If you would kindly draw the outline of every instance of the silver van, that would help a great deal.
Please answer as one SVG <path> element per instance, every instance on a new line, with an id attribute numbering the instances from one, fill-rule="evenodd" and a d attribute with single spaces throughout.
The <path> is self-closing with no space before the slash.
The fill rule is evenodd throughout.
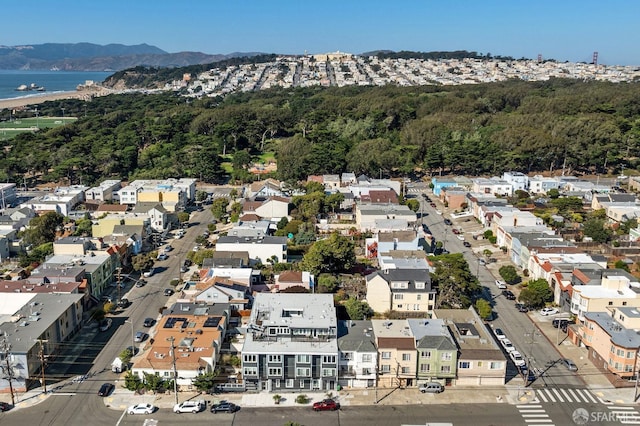
<path id="1" fill-rule="evenodd" d="M 439 383 L 435 382 L 430 382 L 426 383 L 420 384 L 418 388 L 421 393 L 440 393 L 444 391 L 444 387 Z"/>

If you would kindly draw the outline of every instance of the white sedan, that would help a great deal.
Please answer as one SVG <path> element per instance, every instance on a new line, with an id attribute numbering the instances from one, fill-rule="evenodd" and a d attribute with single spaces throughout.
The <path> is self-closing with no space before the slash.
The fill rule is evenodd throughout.
<path id="1" fill-rule="evenodd" d="M 557 308 L 548 307 L 544 307 L 540 312 L 541 315 L 545 316 L 557 314 L 559 312 Z"/>
<path id="2" fill-rule="evenodd" d="M 131 415 L 136 414 L 152 414 L 156 409 L 155 405 L 140 403 L 142 404 L 140 404 L 133 405 L 129 407 L 128 406 L 127 413 Z"/>

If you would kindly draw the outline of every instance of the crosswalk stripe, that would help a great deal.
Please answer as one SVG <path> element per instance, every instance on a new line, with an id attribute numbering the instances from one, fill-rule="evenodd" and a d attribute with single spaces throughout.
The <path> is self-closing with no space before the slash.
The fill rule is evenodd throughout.
<path id="1" fill-rule="evenodd" d="M 575 400 L 577 402 L 583 402 L 581 398 L 581 397 L 576 394 L 573 389 L 567 389 L 567 393 L 571 395 Z M 588 401 L 583 401 L 586 402 Z"/>
<path id="2" fill-rule="evenodd" d="M 559 390 L 567 400 L 569 403 L 571 400 L 571 396 L 563 389 L 559 389 Z"/>
<path id="3" fill-rule="evenodd" d="M 528 423 L 535 422 L 540 424 L 541 423 L 550 423 L 553 421 L 550 419 L 524 419 L 524 421 Z"/>
<path id="4" fill-rule="evenodd" d="M 610 410 L 616 412 L 614 411 L 629 412 L 625 410 L 635 410 L 635 407 L 621 406 L 609 406 L 611 407 L 606 407 Z"/>
<path id="5" fill-rule="evenodd" d="M 559 390 L 553 389 L 551 389 L 551 393 L 552 392 L 557 396 L 558 402 L 562 402 L 561 403 L 565 402 L 562 398 L 562 397 L 558 391 Z"/>
<path id="6" fill-rule="evenodd" d="M 542 406 L 538 404 L 519 404 L 521 405 L 516 405 L 516 408 L 523 408 L 527 409 L 532 408 L 542 408 Z"/>
<path id="7" fill-rule="evenodd" d="M 522 414 L 522 417 L 525 418 L 548 418 L 549 416 L 548 414 L 544 413 L 542 414 Z"/>
<path id="8" fill-rule="evenodd" d="M 544 402 L 548 402 L 547 398 L 542 392 L 538 391 L 537 390 L 536 396 Z"/>
<path id="9" fill-rule="evenodd" d="M 584 395 L 586 403 L 587 402 L 597 403 L 597 401 L 595 397 L 587 390 L 576 390 L 580 393 Z"/>
<path id="10" fill-rule="evenodd" d="M 530 410 L 532 409 L 520 409 L 519 412 L 524 414 L 527 413 L 544 413 L 547 412 L 543 409 L 536 409 Z"/>

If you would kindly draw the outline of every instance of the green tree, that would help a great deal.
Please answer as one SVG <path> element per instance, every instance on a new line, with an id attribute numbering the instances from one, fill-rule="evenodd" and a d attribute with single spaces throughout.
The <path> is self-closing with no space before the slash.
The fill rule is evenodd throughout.
<path id="1" fill-rule="evenodd" d="M 506 265 L 499 268 L 499 272 L 500 276 L 504 279 L 506 283 L 511 284 L 516 284 L 520 282 L 522 278 L 518 274 L 516 268 L 512 265 Z"/>
<path id="2" fill-rule="evenodd" d="M 30 221 L 29 226 L 24 232 L 23 238 L 25 243 L 36 246 L 54 241 L 56 236 L 56 232 L 62 229 L 64 221 L 64 216 L 55 212 L 48 212 L 40 216 L 35 217 Z"/>
<path id="3" fill-rule="evenodd" d="M 242 169 L 246 169 L 252 162 L 251 155 L 245 150 L 236 151 L 233 155 L 232 164 L 233 168 L 238 170 Z"/>
<path id="4" fill-rule="evenodd" d="M 310 194 L 316 192 L 325 193 L 325 188 L 323 184 L 319 182 L 313 181 L 308 181 L 304 186 L 305 192 L 306 194 Z"/>
<path id="5" fill-rule="evenodd" d="M 136 271 L 144 271 L 149 269 L 154 266 L 154 261 L 153 257 L 151 257 L 149 253 L 145 253 L 141 254 L 132 256 L 131 262 L 132 268 Z"/>
<path id="6" fill-rule="evenodd" d="M 206 191 L 202 190 L 197 190 L 195 196 L 195 200 L 198 202 L 202 202 L 208 197 L 208 193 Z"/>
<path id="7" fill-rule="evenodd" d="M 125 375 L 125 382 L 124 386 L 127 390 L 131 391 L 135 391 L 143 388 L 144 386 L 138 375 L 133 373 L 129 370 Z"/>
<path id="8" fill-rule="evenodd" d="M 350 320 L 362 320 L 370 318 L 373 314 L 373 311 L 367 303 L 359 300 L 354 297 L 350 297 L 350 298 L 343 302 L 345 308 Z"/>
<path id="9" fill-rule="evenodd" d="M 334 214 L 337 209 L 339 209 L 341 205 L 345 198 L 343 193 L 339 192 L 335 192 L 330 194 L 326 196 L 324 200 L 325 210 L 330 209 Z"/>
<path id="10" fill-rule="evenodd" d="M 432 262 L 434 266 L 434 271 L 431 275 L 432 286 L 438 289 L 437 308 L 452 308 L 461 309 L 468 308 L 480 292 L 481 288 L 477 280 L 470 271 L 469 266 L 461 253 L 453 253 L 433 257 Z"/>
<path id="11" fill-rule="evenodd" d="M 612 232 L 610 228 L 605 228 L 605 219 L 591 218 L 584 222 L 583 227 L 583 231 L 584 235 L 592 238 L 594 242 L 603 243 L 610 241 L 612 236 Z"/>
<path id="12" fill-rule="evenodd" d="M 73 235 L 78 236 L 85 236 L 92 237 L 92 227 L 93 223 L 90 218 L 84 218 L 76 221 L 76 227 L 75 231 Z"/>
<path id="13" fill-rule="evenodd" d="M 518 298 L 519 301 L 532 308 L 538 308 L 543 306 L 553 298 L 553 293 L 547 281 L 543 278 L 534 280 L 528 282 L 526 287 L 521 292 Z"/>
<path id="14" fill-rule="evenodd" d="M 119 359 L 125 364 L 129 363 L 130 362 L 133 355 L 132 350 L 128 348 L 122 350 L 119 355 Z"/>
<path id="15" fill-rule="evenodd" d="M 321 293 L 334 293 L 338 289 L 339 285 L 339 280 L 336 275 L 324 273 L 319 275 L 317 280 L 318 292 Z"/>
<path id="16" fill-rule="evenodd" d="M 475 308 L 481 318 L 485 320 L 488 320 L 492 318 L 493 314 L 492 308 L 490 304 L 487 300 L 480 298 L 476 300 L 475 304 Z"/>
<path id="17" fill-rule="evenodd" d="M 626 272 L 630 272 L 629 266 L 622 260 L 617 260 L 614 265 L 614 268 L 617 269 L 625 270 Z"/>
<path id="18" fill-rule="evenodd" d="M 547 191 L 547 196 L 552 199 L 557 199 L 560 195 L 559 190 L 555 188 L 552 188 Z"/>
<path id="19" fill-rule="evenodd" d="M 214 389 L 215 385 L 215 381 L 218 374 L 215 372 L 210 372 L 208 373 L 200 374 L 192 379 L 192 384 L 198 391 L 203 392 L 210 391 L 208 390 Z"/>
<path id="20" fill-rule="evenodd" d="M 190 214 L 188 212 L 182 211 L 177 213 L 177 217 L 180 224 L 188 223 L 190 218 Z"/>
<path id="21" fill-rule="evenodd" d="M 315 242 L 304 256 L 302 262 L 302 267 L 315 275 L 322 273 L 336 273 L 349 270 L 355 263 L 354 243 L 348 238 L 337 233 L 333 233 L 327 238 Z"/>
<path id="22" fill-rule="evenodd" d="M 144 389 L 155 392 L 162 388 L 165 388 L 165 380 L 161 377 L 155 374 L 151 373 L 146 373 L 145 371 L 144 375 L 143 382 Z"/>
<path id="23" fill-rule="evenodd" d="M 417 212 L 420 208 L 420 203 L 418 200 L 414 199 L 407 199 L 405 203 L 413 212 Z"/>
<path id="24" fill-rule="evenodd" d="M 227 216 L 227 209 L 229 205 L 229 200 L 225 197 L 220 197 L 215 199 L 212 203 L 211 208 L 212 215 L 219 221 L 221 221 L 223 217 Z"/>

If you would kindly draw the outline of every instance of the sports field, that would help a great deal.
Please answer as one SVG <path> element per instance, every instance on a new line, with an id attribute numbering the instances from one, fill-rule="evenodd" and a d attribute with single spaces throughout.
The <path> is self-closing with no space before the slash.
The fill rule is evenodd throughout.
<path id="1" fill-rule="evenodd" d="M 0 140 L 7 140 L 12 138 L 19 133 L 28 132 L 34 132 L 43 129 L 58 127 L 72 122 L 77 119 L 74 117 L 33 117 L 31 118 L 27 118 L 13 119 L 9 121 L 4 121 L 0 122 Z"/>

